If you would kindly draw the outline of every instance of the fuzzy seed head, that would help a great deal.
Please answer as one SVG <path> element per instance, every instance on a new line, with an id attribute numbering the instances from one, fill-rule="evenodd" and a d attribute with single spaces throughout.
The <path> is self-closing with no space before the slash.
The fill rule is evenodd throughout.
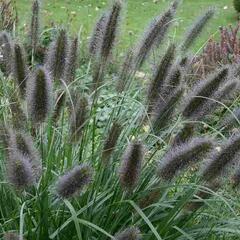
<path id="1" fill-rule="evenodd" d="M 77 37 L 71 42 L 70 49 L 67 56 L 65 68 L 64 73 L 64 79 L 63 79 L 65 83 L 69 83 L 73 81 L 74 81 L 76 72 L 78 56 L 78 39 Z"/>
<path id="2" fill-rule="evenodd" d="M 200 34 L 204 28 L 205 26 L 208 22 L 213 16 L 214 14 L 214 10 L 212 9 L 208 9 L 203 15 L 199 17 L 190 29 L 186 36 L 184 41 L 181 47 L 181 49 L 183 52 L 189 49 L 194 42 Z"/>
<path id="3" fill-rule="evenodd" d="M 104 12 L 100 18 L 97 22 L 95 26 L 95 28 L 90 39 L 89 46 L 89 52 L 92 57 L 96 56 L 98 53 L 99 55 L 101 43 L 103 39 L 104 30 L 106 29 L 106 24 L 109 16 L 109 12 Z"/>
<path id="4" fill-rule="evenodd" d="M 194 124 L 190 122 L 191 123 L 186 123 L 185 125 L 175 137 L 173 141 L 172 146 L 178 146 L 182 144 L 183 143 L 185 143 L 190 140 L 193 136 L 194 132 Z"/>
<path id="5" fill-rule="evenodd" d="M 3 57 L 0 57 L 0 66 L 3 72 L 5 72 L 7 75 L 10 74 L 10 73 L 12 69 L 11 65 L 12 53 L 13 55 L 12 46 L 12 41 L 8 33 L 4 31 L 2 32 L 0 32 L 0 55 Z"/>
<path id="6" fill-rule="evenodd" d="M 39 22 L 39 15 L 40 5 L 38 0 L 34 0 L 32 6 L 32 17 L 31 21 L 30 36 L 31 46 L 34 52 L 35 52 L 38 43 L 39 35 L 39 27 L 40 23 Z"/>
<path id="7" fill-rule="evenodd" d="M 128 228 L 122 232 L 119 233 L 115 236 L 116 240 L 140 240 L 141 238 L 140 232 L 138 228 L 134 227 L 130 227 L 132 228 Z"/>
<path id="8" fill-rule="evenodd" d="M 227 143 L 223 144 L 223 145 L 220 152 L 216 152 L 212 155 L 210 159 L 205 165 L 201 174 L 202 179 L 208 182 L 213 180 L 227 170 L 227 167 L 231 164 L 235 162 L 240 150 L 240 135 L 238 134 L 229 139 Z"/>
<path id="9" fill-rule="evenodd" d="M 18 234 L 14 233 L 5 233 L 3 237 L 3 240 L 20 240 L 20 236 Z"/>
<path id="10" fill-rule="evenodd" d="M 46 63 L 46 68 L 49 72 L 54 80 L 58 79 L 58 80 L 63 78 L 64 76 L 64 71 L 67 57 L 68 47 L 68 39 L 67 34 L 65 30 L 60 30 L 59 34 L 56 40 L 51 44 L 47 58 Z"/>
<path id="11" fill-rule="evenodd" d="M 44 122 L 50 113 L 52 108 L 52 82 L 48 73 L 46 69 L 42 67 L 38 67 L 33 75 L 28 81 L 27 91 L 28 95 L 27 97 L 28 109 L 29 115 L 34 125 Z"/>
<path id="12" fill-rule="evenodd" d="M 138 46 L 137 45 L 135 56 L 136 54 L 136 60 L 138 67 L 142 66 L 143 63 L 149 54 L 149 53 L 154 46 L 157 46 L 161 44 L 168 30 L 171 25 L 174 16 L 176 12 L 177 5 L 178 5 L 176 0 L 173 5 L 161 16 L 160 16 L 153 20 L 153 21 L 147 29 L 141 41 Z"/>
<path id="13" fill-rule="evenodd" d="M 136 142 L 130 143 L 127 148 L 123 156 L 120 171 L 120 181 L 123 188 L 124 189 L 128 191 L 132 191 L 135 186 L 136 186 L 140 177 L 141 169 L 144 156 L 144 148 L 142 143 L 137 141 Z"/>
<path id="14" fill-rule="evenodd" d="M 173 92 L 165 102 L 162 101 L 162 99 L 159 99 L 159 103 L 156 106 L 152 114 L 153 129 L 155 134 L 159 134 L 159 131 L 162 129 L 169 123 L 173 116 L 176 108 L 176 106 L 180 101 L 184 92 L 184 89 L 182 88 L 178 88 Z"/>
<path id="15" fill-rule="evenodd" d="M 223 127 L 228 130 L 234 127 L 238 127 L 239 126 L 240 118 L 240 108 L 236 108 L 233 112 L 233 113 L 228 114 L 223 120 L 223 121 L 221 125 Z"/>
<path id="16" fill-rule="evenodd" d="M 54 109 L 54 113 L 52 118 L 54 123 L 58 123 L 57 122 L 61 114 L 63 108 L 64 108 L 66 96 L 65 92 L 60 92 L 57 97 L 55 107 Z"/>
<path id="17" fill-rule="evenodd" d="M 83 130 L 88 118 L 88 102 L 86 98 L 84 96 L 77 101 L 77 103 L 72 111 L 71 115 L 70 124 L 71 141 L 73 142 L 77 142 L 81 138 Z"/>
<path id="18" fill-rule="evenodd" d="M 26 188 L 34 184 L 35 182 L 33 170 L 32 166 L 28 158 L 24 156 L 19 152 L 15 151 L 8 160 L 7 163 L 7 172 L 9 181 L 17 190 L 21 190 Z"/>
<path id="19" fill-rule="evenodd" d="M 151 113 L 152 110 L 156 104 L 159 98 L 161 98 L 163 85 L 164 85 L 164 82 L 167 76 L 175 57 L 175 52 L 176 48 L 174 44 L 170 45 L 162 59 L 152 80 L 150 83 L 148 90 L 148 113 Z"/>
<path id="20" fill-rule="evenodd" d="M 119 24 L 120 20 L 121 12 L 122 8 L 122 4 L 121 0 L 115 0 L 107 18 L 107 19 L 103 21 L 106 21 L 105 26 L 105 27 L 102 38 L 102 42 L 100 50 L 100 55 L 102 59 L 106 61 L 109 57 L 111 53 L 113 47 L 116 40 L 116 37 Z"/>
<path id="21" fill-rule="evenodd" d="M 60 197 L 64 199 L 69 198 L 83 191 L 84 188 L 88 185 L 89 185 L 92 179 L 93 172 L 92 168 L 88 165 L 84 164 L 75 167 L 64 175 L 60 177 L 57 183 L 57 192 Z"/>
<path id="22" fill-rule="evenodd" d="M 13 78 L 14 78 L 19 88 L 22 95 L 25 95 L 27 78 L 27 69 L 25 55 L 23 48 L 18 44 L 14 44 L 13 50 L 12 67 Z"/>
<path id="23" fill-rule="evenodd" d="M 122 130 L 122 126 L 119 123 L 115 122 L 114 122 L 112 126 L 104 143 L 103 151 L 102 156 L 103 162 L 105 166 L 108 162 L 110 157 L 116 146 L 117 142 Z"/>
<path id="24" fill-rule="evenodd" d="M 181 145 L 175 147 L 171 147 L 164 157 L 163 158 L 160 163 L 158 171 L 158 175 L 165 180 L 169 181 L 173 179 L 177 174 L 179 172 L 194 163 L 196 163 L 201 160 L 212 150 L 213 146 L 213 144 L 211 140 L 206 138 L 195 138 L 189 142 L 181 144 Z"/>
<path id="25" fill-rule="evenodd" d="M 220 85 L 225 81 L 228 76 L 229 70 L 228 68 L 223 68 L 215 74 L 210 76 L 207 80 L 203 81 L 202 81 L 194 87 L 192 91 L 186 96 L 185 102 L 182 113 L 184 117 L 198 120 L 199 115 L 199 113 L 201 118 L 201 110 L 202 106 L 206 103 L 207 99 L 205 98 L 212 98 L 213 96 L 219 88 Z"/>

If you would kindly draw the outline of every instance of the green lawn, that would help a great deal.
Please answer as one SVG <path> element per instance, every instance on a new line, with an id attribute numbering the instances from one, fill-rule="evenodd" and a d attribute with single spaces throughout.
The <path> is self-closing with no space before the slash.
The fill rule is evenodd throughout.
<path id="1" fill-rule="evenodd" d="M 53 0 L 49 1 L 44 1 L 43 8 L 43 21 L 45 25 L 53 21 L 66 25 L 71 21 L 69 28 L 72 32 L 77 32 L 82 27 L 83 36 L 85 40 L 90 34 L 96 19 L 106 7 L 108 5 L 108 1 L 104 0 Z M 178 40 L 183 34 L 186 29 L 192 22 L 192 20 L 208 7 L 212 6 L 217 9 L 215 16 L 196 45 L 197 50 L 208 39 L 209 35 L 216 33 L 220 25 L 225 26 L 229 24 L 236 24 L 237 20 L 237 16 L 233 8 L 231 0 L 183 0 L 182 5 L 179 7 L 178 12 L 175 30 L 173 32 L 173 36 L 176 36 Z M 121 34 L 120 45 L 124 48 L 129 45 L 137 38 L 144 28 L 152 18 L 162 12 L 169 4 L 170 0 L 159 0 L 155 4 L 153 0 L 128 0 L 126 6 L 125 16 Z M 29 11 L 31 7 L 31 0 L 22 0 L 16 2 L 19 10 L 20 21 L 25 22 L 29 19 Z"/>

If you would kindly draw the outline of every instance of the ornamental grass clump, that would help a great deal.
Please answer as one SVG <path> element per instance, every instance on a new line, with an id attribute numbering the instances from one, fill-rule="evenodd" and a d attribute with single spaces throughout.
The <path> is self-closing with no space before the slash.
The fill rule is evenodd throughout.
<path id="1" fill-rule="evenodd" d="M 59 196 L 64 199 L 69 198 L 73 196 L 82 192 L 87 185 L 91 183 L 93 171 L 91 167 L 89 165 L 83 164 L 78 166 L 77 166 L 59 178 L 58 182 L 57 183 L 56 190 Z"/>

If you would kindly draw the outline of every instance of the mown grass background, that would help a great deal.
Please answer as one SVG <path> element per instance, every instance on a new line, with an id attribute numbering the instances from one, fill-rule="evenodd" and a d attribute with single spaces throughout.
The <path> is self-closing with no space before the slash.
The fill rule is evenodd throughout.
<path id="1" fill-rule="evenodd" d="M 81 28 L 82 38 L 85 41 L 89 36 L 96 20 L 101 13 L 109 5 L 108 1 L 104 0 L 50 0 L 52 1 L 42 0 L 42 21 L 43 25 L 49 25 L 53 22 L 66 26 L 67 25 L 69 30 L 74 33 L 79 31 Z M 216 14 L 194 46 L 195 51 L 199 50 L 209 37 L 209 36 L 214 35 L 218 36 L 218 30 L 219 26 L 226 26 L 230 24 L 237 25 L 237 15 L 232 5 L 232 1 L 226 0 L 183 0 L 180 8 L 177 14 L 175 27 L 173 29 L 171 36 L 174 38 L 181 39 L 185 30 L 190 26 L 193 20 L 205 10 L 210 7 L 214 7 L 216 10 Z M 155 16 L 162 12 L 169 4 L 170 0 L 127 0 L 121 32 L 121 36 L 119 40 L 119 48 L 120 53 L 125 52 L 126 48 L 132 44 L 138 37 L 144 28 L 151 20 Z M 18 0 L 16 3 L 19 13 L 20 26 L 26 25 L 29 20 L 29 16 L 31 5 L 31 0 Z"/>

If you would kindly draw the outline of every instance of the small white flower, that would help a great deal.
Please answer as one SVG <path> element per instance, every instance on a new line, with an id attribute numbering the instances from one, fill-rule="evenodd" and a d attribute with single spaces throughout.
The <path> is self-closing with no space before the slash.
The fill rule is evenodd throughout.
<path id="1" fill-rule="evenodd" d="M 224 6 L 223 9 L 226 10 L 228 9 L 228 6 Z"/>

